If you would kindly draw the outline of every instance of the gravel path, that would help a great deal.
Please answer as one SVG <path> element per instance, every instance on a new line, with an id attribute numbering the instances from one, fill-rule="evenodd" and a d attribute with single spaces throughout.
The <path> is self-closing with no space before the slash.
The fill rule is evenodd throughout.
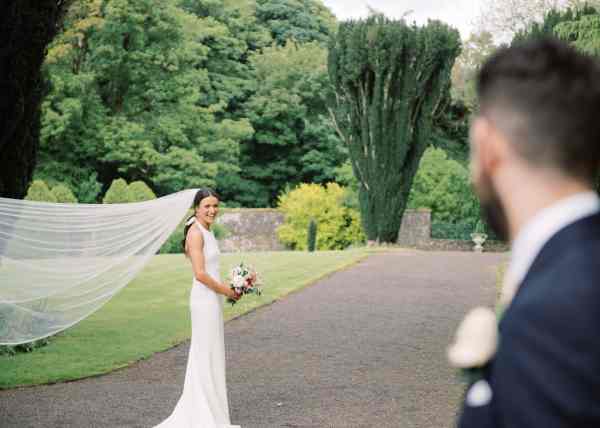
<path id="1" fill-rule="evenodd" d="M 407 250 L 378 254 L 347 270 L 333 275 L 279 302 L 226 324 L 228 380 L 232 421 L 244 427 L 401 427 L 436 428 L 452 426 L 462 387 L 446 364 L 445 348 L 464 313 L 474 305 L 493 304 L 497 266 L 506 259 L 506 254 L 428 253 Z M 152 427 L 171 412 L 181 392 L 188 349 L 187 343 L 125 369 L 103 376 L 74 382 L 0 392 L 0 427 Z"/>

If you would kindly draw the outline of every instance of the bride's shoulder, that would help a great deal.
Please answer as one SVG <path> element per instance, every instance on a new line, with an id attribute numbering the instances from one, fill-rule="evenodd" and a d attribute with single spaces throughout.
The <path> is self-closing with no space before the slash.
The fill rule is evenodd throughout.
<path id="1" fill-rule="evenodd" d="M 203 240 L 203 235 L 202 231 L 198 228 L 197 227 L 193 227 L 191 228 L 190 228 L 187 234 L 187 239 L 194 242 L 202 242 Z"/>

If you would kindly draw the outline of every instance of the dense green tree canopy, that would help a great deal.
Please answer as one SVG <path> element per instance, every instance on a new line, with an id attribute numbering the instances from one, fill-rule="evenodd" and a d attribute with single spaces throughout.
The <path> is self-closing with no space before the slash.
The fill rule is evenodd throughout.
<path id="1" fill-rule="evenodd" d="M 242 180 L 239 184 L 242 190 L 238 194 L 252 196 L 257 206 L 272 205 L 283 188 L 305 182 L 324 183 L 335 179 L 335 170 L 346 158 L 346 153 L 337 136 L 327 114 L 327 98 L 331 91 L 328 80 L 326 64 L 327 49 L 314 42 L 302 44 L 290 42 L 285 47 L 273 46 L 252 55 L 250 59 L 254 73 L 256 87 L 254 93 L 246 103 L 246 113 L 255 131 L 254 137 L 242 145 Z M 240 199 L 247 205 L 253 201 Z"/>
<path id="2" fill-rule="evenodd" d="M 536 22 L 516 33 L 512 41 L 512 45 L 529 39 L 557 35 L 556 27 L 563 23 L 567 23 L 576 22 L 586 16 L 592 16 L 597 15 L 597 11 L 595 7 L 586 4 L 575 7 L 571 7 L 564 10 L 554 9 L 549 10 L 544 16 L 544 19 L 540 22 Z"/>
<path id="3" fill-rule="evenodd" d="M 574 16 L 572 20 L 566 20 L 558 24 L 554 27 L 555 34 L 562 39 L 571 43 L 582 52 L 586 53 L 593 56 L 600 56 L 600 13 L 593 8 L 589 8 L 590 13 L 585 14 L 583 13 Z"/>
<path id="4" fill-rule="evenodd" d="M 205 185 L 216 187 L 230 206 L 274 206 L 280 193 L 301 183 L 351 182 L 353 167 L 348 161 L 348 148 L 335 128 L 326 103 L 335 96 L 327 68 L 327 44 L 338 25 L 330 11 L 318 0 L 169 0 L 157 3 L 150 0 L 72 0 L 60 35 L 50 44 L 43 72 L 48 83 L 41 111 L 40 147 L 35 177 L 43 180 L 52 188 L 70 188 L 79 202 L 100 202 L 115 179 L 148 184 L 136 184 L 142 198 Z M 405 165 L 417 165 L 425 141 L 445 150 L 451 158 L 465 162 L 468 112 L 463 103 L 450 101 L 447 82 L 434 77 L 450 63 L 445 55 L 453 50 L 454 34 L 436 22 L 421 31 L 407 25 L 402 32 L 405 41 L 397 45 L 374 33 L 364 35 L 375 48 L 363 58 L 397 58 L 400 51 L 409 59 L 396 67 L 413 89 L 396 87 L 404 97 L 386 113 L 411 112 L 404 122 L 389 121 L 386 115 L 377 116 L 385 123 L 390 153 L 400 146 Z M 412 178 L 406 173 L 399 188 L 406 199 Z M 347 205 L 356 206 L 352 185 L 348 192 Z M 396 211 L 399 223 L 403 204 L 383 208 Z M 421 100 L 416 94 L 426 93 L 442 94 Z M 430 70 L 417 79 L 413 70 Z"/>
<path id="5" fill-rule="evenodd" d="M 70 23 L 78 32 L 68 31 L 62 34 L 50 51 L 47 67 L 52 83 L 52 89 L 44 104 L 42 146 L 39 176 L 70 182 L 73 188 L 78 188 L 79 179 L 97 170 L 101 182 L 106 184 L 119 175 L 129 180 L 146 180 L 158 192 L 163 194 L 191 187 L 214 186 L 218 171 L 236 167 L 238 142 L 251 134 L 252 130 L 247 120 L 219 120 L 215 113 L 225 108 L 218 98 L 213 105 L 205 99 L 205 93 L 214 93 L 208 70 L 197 66 L 207 59 L 210 48 L 201 41 L 214 29 L 193 15 L 189 14 L 167 2 L 116 0 L 106 4 L 99 1 L 83 3 L 69 15 Z"/>
<path id="6" fill-rule="evenodd" d="M 279 45 L 283 45 L 290 39 L 300 42 L 309 42 L 314 41 L 327 42 L 330 36 L 335 30 L 337 24 L 333 15 L 320 1 L 308 0 L 256 0 L 256 17 L 265 27 L 269 29 L 272 37 Z"/>
<path id="7" fill-rule="evenodd" d="M 66 183 L 82 202 L 95 202 L 115 178 L 122 177 L 128 181 L 144 180 L 158 196 L 190 187 L 209 186 L 219 189 L 233 205 L 263 206 L 274 203 L 278 194 L 288 185 L 305 181 L 325 182 L 333 179 L 333 170 L 347 158 L 326 115 L 327 76 L 323 43 L 335 26 L 333 15 L 317 0 L 241 2 L 237 0 L 170 0 L 157 5 L 151 0 L 75 0 L 66 17 L 65 29 L 50 47 L 44 70 L 51 85 L 43 105 L 40 159 L 35 175 L 51 184 Z"/>

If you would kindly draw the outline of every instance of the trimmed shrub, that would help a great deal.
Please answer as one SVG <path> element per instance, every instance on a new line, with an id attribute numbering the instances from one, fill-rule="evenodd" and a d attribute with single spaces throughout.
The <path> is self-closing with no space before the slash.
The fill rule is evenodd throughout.
<path id="1" fill-rule="evenodd" d="M 278 207 L 286 215 L 285 223 L 278 228 L 278 236 L 282 243 L 293 249 L 302 250 L 307 250 L 309 222 L 313 219 L 319 226 L 319 231 L 316 241 L 317 248 L 324 250 L 344 249 L 352 245 L 365 242 L 365 237 L 360 224 L 360 216 L 358 210 L 343 205 L 347 194 L 344 188 L 335 183 L 329 183 L 324 187 L 317 184 L 302 184 L 294 190 L 287 192 L 280 196 Z"/>
<path id="2" fill-rule="evenodd" d="M 46 202 L 57 202 L 56 198 L 46 183 L 42 180 L 34 180 L 31 184 L 26 195 L 25 200 L 33 201 Z"/>
<path id="3" fill-rule="evenodd" d="M 317 225 L 316 220 L 312 219 L 309 223 L 308 234 L 308 240 L 307 245 L 309 253 L 310 252 L 314 252 L 316 248 L 317 230 Z"/>
<path id="4" fill-rule="evenodd" d="M 130 202 L 131 198 L 129 190 L 129 187 L 124 179 L 115 179 L 111 184 L 105 195 L 103 199 L 103 204 L 125 203 Z"/>
<path id="5" fill-rule="evenodd" d="M 64 203 L 78 203 L 77 199 L 69 187 L 64 184 L 58 184 L 52 188 L 52 192 L 57 202 Z"/>
<path id="6" fill-rule="evenodd" d="M 141 181 L 136 181 L 131 183 L 128 187 L 130 199 L 130 202 L 139 202 L 151 200 L 156 199 L 156 195 L 150 188 L 147 184 Z"/>

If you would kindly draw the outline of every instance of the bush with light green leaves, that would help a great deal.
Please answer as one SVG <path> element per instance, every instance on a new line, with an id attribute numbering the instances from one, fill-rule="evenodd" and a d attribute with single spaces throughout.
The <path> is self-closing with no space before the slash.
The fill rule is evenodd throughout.
<path id="1" fill-rule="evenodd" d="M 26 195 L 25 200 L 31 201 L 46 202 L 57 202 L 56 197 L 52 192 L 46 183 L 42 180 L 34 180 L 31 184 Z"/>
<path id="2" fill-rule="evenodd" d="M 147 184 L 141 181 L 133 181 L 128 187 L 129 192 L 130 202 L 139 202 L 151 200 L 156 199 L 156 195 L 150 188 Z"/>
<path id="3" fill-rule="evenodd" d="M 361 227 L 359 210 L 350 208 L 344 204 L 346 193 L 344 188 L 335 183 L 329 183 L 325 186 L 314 184 L 302 184 L 293 190 L 287 192 L 280 196 L 278 207 L 285 215 L 285 223 L 278 228 L 277 233 L 280 241 L 290 248 L 298 250 L 307 250 L 308 234 L 308 227 L 312 218 L 318 224 L 317 249 L 322 250 L 337 250 L 364 243 L 365 237 Z"/>
<path id="4" fill-rule="evenodd" d="M 119 178 L 114 180 L 111 184 L 108 190 L 107 190 L 103 199 L 103 204 L 125 203 L 130 202 L 130 198 L 129 189 L 127 182 L 123 179 Z"/>
<path id="5" fill-rule="evenodd" d="M 57 202 L 62 203 L 78 203 L 78 201 L 74 194 L 69 187 L 64 184 L 58 184 L 52 188 L 52 192 Z"/>

